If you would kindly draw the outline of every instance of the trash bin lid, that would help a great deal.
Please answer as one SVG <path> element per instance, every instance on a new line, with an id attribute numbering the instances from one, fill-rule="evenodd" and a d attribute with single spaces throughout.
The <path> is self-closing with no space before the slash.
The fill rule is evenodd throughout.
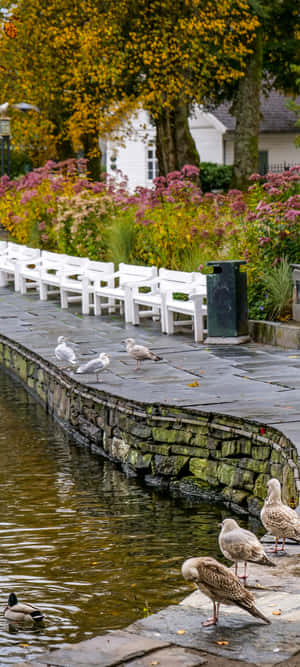
<path id="1" fill-rule="evenodd" d="M 206 262 L 206 265 L 209 266 L 228 265 L 228 264 L 235 265 L 239 265 L 247 264 L 246 260 L 220 260 L 221 261 L 217 260 L 213 261 L 210 261 Z"/>

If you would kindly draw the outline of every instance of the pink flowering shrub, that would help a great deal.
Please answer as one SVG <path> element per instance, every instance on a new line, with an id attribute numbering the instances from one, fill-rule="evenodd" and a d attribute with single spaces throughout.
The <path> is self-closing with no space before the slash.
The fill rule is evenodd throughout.
<path id="1" fill-rule="evenodd" d="M 280 174 L 252 175 L 247 194 L 231 189 L 227 194 L 202 193 L 199 183 L 199 169 L 189 165 L 155 180 L 152 188 L 138 188 L 135 193 L 129 195 L 126 181 L 107 178 L 105 182 L 93 183 L 85 177 L 85 161 L 71 160 L 57 164 L 52 162 L 12 182 L 5 175 L 0 181 L 0 214 L 2 223 L 16 241 L 71 254 L 76 254 L 96 259 L 105 259 L 160 266 L 180 270 L 205 270 L 207 260 L 246 259 L 249 293 L 259 310 L 256 316 L 266 317 L 268 313 L 265 294 L 264 276 L 267 271 L 281 262 L 283 257 L 289 262 L 300 262 L 300 165 Z"/>

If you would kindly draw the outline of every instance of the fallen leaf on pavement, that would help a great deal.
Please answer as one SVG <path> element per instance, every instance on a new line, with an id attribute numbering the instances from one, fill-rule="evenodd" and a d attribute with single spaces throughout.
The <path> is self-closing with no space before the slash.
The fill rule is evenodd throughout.
<path id="1" fill-rule="evenodd" d="M 196 381 L 193 382 L 188 384 L 189 387 L 194 387 L 199 386 L 199 383 Z"/>

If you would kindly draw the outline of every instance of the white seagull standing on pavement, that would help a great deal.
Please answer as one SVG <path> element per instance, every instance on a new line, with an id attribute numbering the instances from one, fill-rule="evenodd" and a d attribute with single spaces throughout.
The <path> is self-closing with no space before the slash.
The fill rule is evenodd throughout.
<path id="1" fill-rule="evenodd" d="M 281 487 L 280 483 L 277 479 L 273 478 L 268 481 L 267 485 L 268 495 L 265 501 L 260 515 L 262 523 L 268 532 L 275 536 L 275 546 L 271 550 L 275 553 L 279 552 L 278 545 L 279 538 L 282 538 L 282 546 L 280 551 L 284 550 L 286 537 L 300 543 L 300 517 L 295 510 L 282 502 L 281 497 Z"/>
<path id="2" fill-rule="evenodd" d="M 136 360 L 136 369 L 134 370 L 139 370 L 141 361 L 149 359 L 155 361 L 161 360 L 161 357 L 152 352 L 148 347 L 136 344 L 135 339 L 131 338 L 127 338 L 124 342 L 126 346 L 129 356 Z"/>
<path id="3" fill-rule="evenodd" d="M 220 525 L 221 531 L 219 535 L 219 546 L 224 556 L 235 563 L 235 575 L 238 576 L 238 561 L 244 561 L 244 575 L 238 578 L 246 580 L 247 576 L 246 572 L 247 562 L 251 562 L 265 565 L 275 567 L 275 565 L 266 554 L 262 545 L 255 534 L 248 530 L 241 528 L 237 522 L 231 518 L 226 518 Z"/>
<path id="4" fill-rule="evenodd" d="M 110 362 L 110 356 L 103 352 L 98 355 L 99 356 L 81 365 L 76 369 L 76 373 L 82 374 L 86 374 L 91 373 L 96 374 L 97 383 L 99 380 L 99 373 L 106 369 Z"/>
<path id="5" fill-rule="evenodd" d="M 66 344 L 67 339 L 63 336 L 59 336 L 57 342 L 58 344 L 55 349 L 55 355 L 58 360 L 67 362 L 67 363 L 72 365 L 76 365 L 77 361 L 76 355 L 74 351 L 71 347 Z"/>

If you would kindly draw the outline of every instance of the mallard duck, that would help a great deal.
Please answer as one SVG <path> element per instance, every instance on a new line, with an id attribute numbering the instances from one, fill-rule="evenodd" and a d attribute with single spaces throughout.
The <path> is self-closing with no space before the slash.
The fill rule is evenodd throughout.
<path id="1" fill-rule="evenodd" d="M 247 562 L 252 562 L 269 566 L 275 567 L 275 563 L 270 560 L 266 554 L 262 545 L 254 533 L 240 527 L 238 523 L 233 519 L 227 518 L 219 525 L 222 529 L 219 535 L 219 546 L 224 556 L 235 563 L 235 575 L 238 576 L 238 561 L 244 561 L 244 574 L 241 578 L 246 580 L 247 576 L 246 572 Z"/>
<path id="2" fill-rule="evenodd" d="M 44 616 L 42 612 L 38 609 L 30 604 L 24 603 L 19 603 L 17 597 L 15 593 L 10 593 L 8 600 L 8 604 L 4 611 L 4 617 L 8 620 L 16 622 L 28 621 L 32 621 L 37 622 L 43 620 Z"/>

